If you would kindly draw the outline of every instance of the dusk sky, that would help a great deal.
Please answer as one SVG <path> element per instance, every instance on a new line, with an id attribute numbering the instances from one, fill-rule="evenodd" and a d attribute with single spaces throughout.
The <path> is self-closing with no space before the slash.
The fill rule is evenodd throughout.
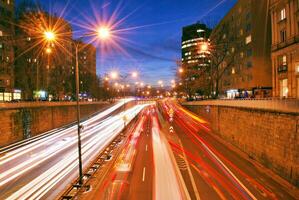
<path id="1" fill-rule="evenodd" d="M 157 80 L 163 80 L 167 85 L 174 77 L 176 65 L 176 60 L 180 60 L 181 54 L 180 48 L 181 32 L 183 26 L 189 25 L 198 21 L 206 23 L 210 26 L 217 24 L 220 20 L 236 2 L 236 0 L 125 0 L 121 1 L 117 0 L 51 0 L 41 0 L 42 4 L 53 13 L 63 13 L 63 17 L 72 23 L 75 31 L 81 29 L 82 25 L 93 23 L 98 19 L 103 22 L 103 18 L 110 19 L 113 13 L 116 13 L 115 21 L 124 20 L 115 30 L 129 28 L 129 31 L 122 31 L 115 43 L 124 50 L 121 51 L 113 45 L 110 45 L 108 52 L 97 51 L 97 72 L 102 75 L 113 70 L 117 70 L 123 73 L 137 70 L 140 74 L 140 79 L 146 83 L 156 84 Z M 61 11 L 66 8 L 64 12 Z"/>

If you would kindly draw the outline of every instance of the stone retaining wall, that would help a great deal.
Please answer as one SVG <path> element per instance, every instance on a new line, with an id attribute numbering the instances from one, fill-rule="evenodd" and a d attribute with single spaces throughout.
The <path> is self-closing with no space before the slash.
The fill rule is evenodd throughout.
<path id="1" fill-rule="evenodd" d="M 241 108 L 215 105 L 211 106 L 207 105 L 185 105 L 185 107 L 209 121 L 214 133 L 219 134 L 222 138 L 226 140 L 249 155 L 249 156 L 275 172 L 298 187 L 299 185 L 299 115 L 295 113 L 278 112 L 247 108 Z"/>
<path id="2" fill-rule="evenodd" d="M 76 120 L 76 104 L 72 102 L 60 104 L 56 103 L 37 103 L 28 105 L 25 103 L 24 105 L 16 104 L 15 105 L 11 104 L 5 107 L 3 106 L 0 111 L 0 147 L 31 137 L 50 130 L 56 128 L 72 123 Z M 99 103 L 83 103 L 80 105 L 81 111 L 81 117 L 83 118 L 93 114 L 108 106 L 110 104 L 103 102 Z"/>

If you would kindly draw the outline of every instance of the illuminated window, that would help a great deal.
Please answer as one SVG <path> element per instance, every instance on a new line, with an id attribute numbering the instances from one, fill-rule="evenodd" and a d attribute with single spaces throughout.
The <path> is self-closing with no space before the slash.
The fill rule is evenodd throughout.
<path id="1" fill-rule="evenodd" d="M 244 35 L 243 34 L 243 29 L 240 29 L 240 36 Z"/>
<path id="2" fill-rule="evenodd" d="M 297 63 L 295 67 L 295 71 L 298 75 L 299 73 L 299 63 Z M 299 0 L 298 0 L 298 1 L 299 1 Z"/>
<path id="3" fill-rule="evenodd" d="M 0 29 L 0 36 L 3 36 L 3 33 Z"/>
<path id="4" fill-rule="evenodd" d="M 285 55 L 280 56 L 278 58 L 278 62 L 279 66 L 286 66 L 287 64 L 287 56 Z"/>
<path id="5" fill-rule="evenodd" d="M 287 65 L 287 59 L 286 55 L 283 55 L 282 58 L 282 65 Z"/>
<path id="6" fill-rule="evenodd" d="M 244 56 L 244 52 L 241 52 L 240 55 L 241 58 L 245 57 Z"/>
<path id="7" fill-rule="evenodd" d="M 232 74 L 235 74 L 235 68 L 232 68 Z"/>
<path id="8" fill-rule="evenodd" d="M 247 44 L 249 44 L 252 40 L 252 39 L 251 35 L 250 35 L 246 37 L 245 42 Z"/>
<path id="9" fill-rule="evenodd" d="M 280 85 L 279 83 L 280 89 L 280 97 L 288 97 L 288 79 L 283 79 L 279 81 Z"/>
<path id="10" fill-rule="evenodd" d="M 284 7 L 280 12 L 280 20 L 282 20 L 286 19 L 286 11 Z"/>

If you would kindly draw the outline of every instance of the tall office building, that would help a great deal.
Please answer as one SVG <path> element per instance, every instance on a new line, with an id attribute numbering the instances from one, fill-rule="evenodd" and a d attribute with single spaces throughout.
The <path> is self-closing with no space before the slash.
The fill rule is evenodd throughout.
<path id="1" fill-rule="evenodd" d="M 9 101 L 13 99 L 14 81 L 13 71 L 14 67 L 14 50 L 13 46 L 14 42 L 13 40 L 14 32 L 14 0 L 2 0 L 0 3 L 0 101 Z"/>
<path id="2" fill-rule="evenodd" d="M 277 97 L 294 98 L 299 99 L 299 0 L 291 0 L 287 1 L 283 0 L 270 0 L 270 10 L 272 25 L 272 66 L 273 80 L 272 78 L 273 86 L 273 96 Z"/>
<path id="3" fill-rule="evenodd" d="M 182 41 L 181 45 L 182 53 L 182 62 L 181 66 L 183 69 L 184 73 L 180 74 L 180 79 L 181 84 L 185 91 L 189 96 L 193 95 L 198 89 L 196 85 L 200 78 L 204 77 L 203 70 L 208 66 L 210 61 L 209 59 L 209 55 L 207 55 L 207 51 L 201 51 L 201 46 L 208 42 L 211 31 L 205 24 L 196 23 L 182 28 Z"/>
<path id="4" fill-rule="evenodd" d="M 200 45 L 208 41 L 211 31 L 205 24 L 197 23 L 184 27 L 183 26 L 182 39 L 182 63 L 183 67 L 188 68 L 192 67 L 196 69 L 198 69 L 202 66 L 206 64 L 205 56 L 203 56 L 203 52 L 201 51 L 200 50 Z"/>
<path id="5" fill-rule="evenodd" d="M 239 0 L 228 13 L 213 30 L 210 39 L 213 44 L 213 38 L 221 38 L 223 42 L 228 42 L 229 47 L 226 53 L 233 59 L 229 60 L 224 59 L 222 67 L 227 68 L 222 76 L 220 83 L 220 89 L 221 93 L 227 95 L 227 97 L 232 98 L 236 96 L 241 96 L 245 93 L 249 95 L 254 95 L 257 97 L 264 97 L 271 96 L 272 80 L 272 75 L 270 54 L 271 44 L 271 24 L 269 12 L 268 13 L 269 5 L 268 0 Z M 230 67 L 227 67 L 229 63 Z"/>

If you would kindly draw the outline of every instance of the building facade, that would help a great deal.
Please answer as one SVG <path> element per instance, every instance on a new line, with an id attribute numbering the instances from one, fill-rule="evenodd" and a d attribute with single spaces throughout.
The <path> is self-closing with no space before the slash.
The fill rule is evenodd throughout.
<path id="1" fill-rule="evenodd" d="M 76 41 L 73 45 L 73 51 L 75 54 L 75 45 L 78 45 L 78 58 L 79 70 L 80 88 L 80 92 L 83 98 L 83 96 L 86 98 L 96 95 L 93 94 L 97 83 L 96 66 L 96 49 L 92 44 L 88 44 L 81 41 Z M 75 67 L 75 57 L 73 61 Z M 72 73 L 76 73 L 74 68 Z"/>
<path id="2" fill-rule="evenodd" d="M 270 0 L 270 9 L 272 29 L 272 52 L 271 59 L 272 57 L 273 89 L 273 96 L 277 97 L 286 98 L 294 98 L 299 99 L 299 0 Z"/>
<path id="3" fill-rule="evenodd" d="M 212 33 L 210 38 L 211 42 L 211 46 L 219 46 L 227 44 L 227 49 L 224 53 L 228 55 L 229 59 L 225 58 L 224 59 L 220 68 L 223 69 L 219 85 L 220 93 L 229 98 L 253 96 L 258 97 L 266 97 L 271 96 L 272 81 L 271 58 L 270 60 L 271 50 L 271 26 L 270 17 L 268 13 L 269 5 L 267 0 L 239 0 L 234 6 L 215 28 Z M 213 45 L 215 38 L 221 38 L 214 44 Z M 224 50 L 220 47 L 220 51 Z"/>
<path id="4" fill-rule="evenodd" d="M 13 42 L 14 36 L 14 0 L 4 0 L 0 2 L 0 101 L 9 101 L 13 99 L 14 93 L 14 76 L 13 72 L 14 68 L 14 40 Z"/>
<path id="5" fill-rule="evenodd" d="M 16 47 L 16 54 L 17 58 L 15 64 L 15 85 L 22 90 L 23 99 L 48 99 L 63 99 L 67 96 L 71 96 L 73 92 L 72 83 L 70 80 L 73 66 L 72 37 L 72 29 L 70 24 L 62 18 L 50 15 L 48 13 L 35 10 L 26 11 L 26 8 L 24 13 L 20 15 L 17 22 L 18 26 L 16 29 L 16 37 L 20 39 Z M 56 38 L 52 41 L 47 41 L 45 37 L 45 32 L 49 30 L 53 31 Z"/>
<path id="6" fill-rule="evenodd" d="M 209 57 L 207 54 L 208 51 L 202 50 L 202 47 L 208 43 L 208 39 L 212 30 L 204 24 L 200 23 L 196 23 L 191 25 L 183 27 L 182 32 L 182 38 L 181 49 L 182 55 L 181 62 L 181 66 L 184 72 L 184 73 L 180 74 L 180 81 L 182 85 L 184 91 L 190 96 L 195 93 L 197 93 L 200 88 L 199 85 L 200 80 L 202 79 L 204 75 L 203 70 L 204 72 L 209 64 Z"/>

